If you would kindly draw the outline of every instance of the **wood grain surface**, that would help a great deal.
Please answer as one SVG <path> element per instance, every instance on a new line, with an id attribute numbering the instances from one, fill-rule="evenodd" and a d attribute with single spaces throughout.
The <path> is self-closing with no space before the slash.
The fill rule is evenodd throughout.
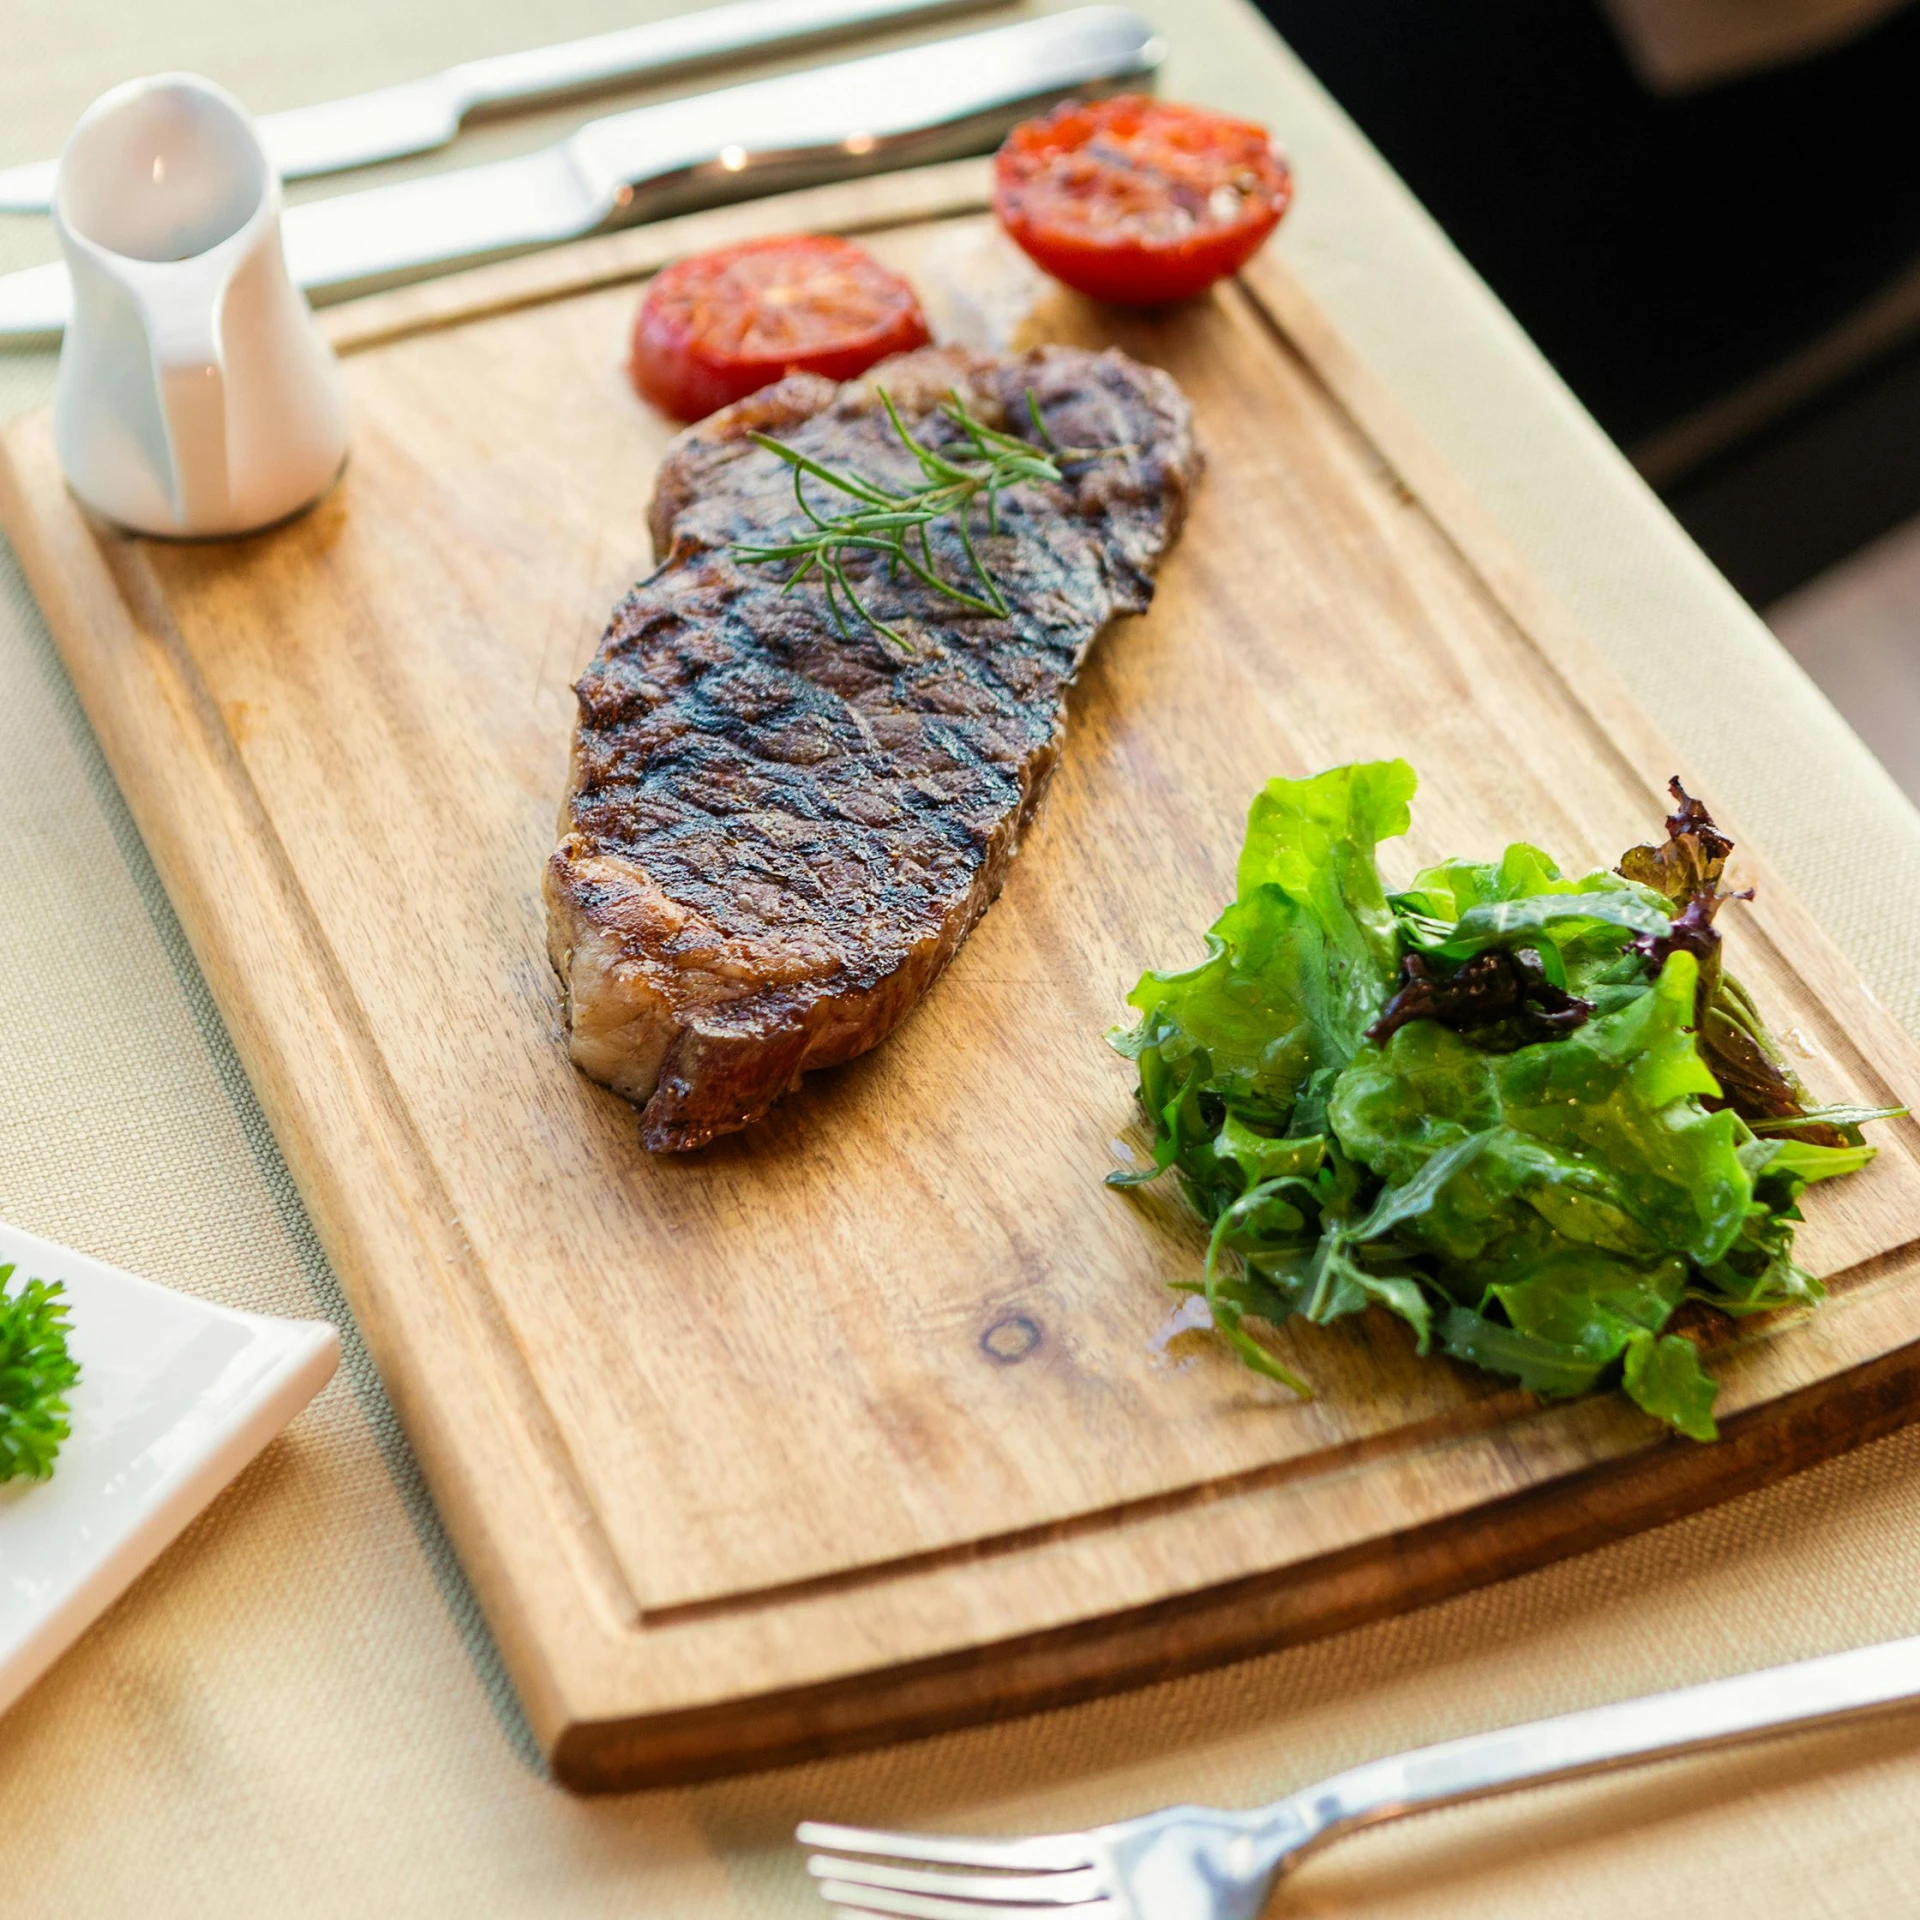
<path id="1" fill-rule="evenodd" d="M 541 1737 L 570 1785 L 604 1788 L 753 1764 L 1067 1698 L 1368 1618 L 1719 1497 L 1910 1417 L 1920 1374 L 1920 1134 L 1902 1122 L 1867 1175 L 1812 1195 L 1802 1247 L 1836 1295 L 1810 1322 L 1755 1325 L 1715 1356 L 1729 1438 L 1712 1449 L 1669 1440 L 1616 1396 L 1546 1409 L 1478 1374 L 1416 1360 L 1403 1328 L 1369 1319 L 1279 1339 L 1318 1394 L 1302 1403 L 1246 1374 L 1201 1333 L 1170 1333 L 1167 1279 L 1196 1270 L 1200 1236 L 1173 1196 L 1119 1197 L 1100 1178 L 1137 1137 L 1128 1069 L 1100 1044 L 1141 967 L 1188 957 L 1229 891 L 1247 798 L 1270 775 L 1401 753 L 1423 773 L 1412 839 L 1387 851 L 1392 871 L 1525 835 L 1572 863 L 1606 863 L 1657 828 L 1670 754 L 1269 252 L 1242 281 L 1178 312 L 1128 318 L 1044 289 L 993 241 L 972 163 L 703 215 L 336 310 L 356 426 L 349 470 L 315 510 L 251 541 L 167 545 L 91 523 L 62 488 L 44 416 L 6 431 L 0 510 L 406 1423 Z M 694 1157 L 649 1159 L 630 1108 L 567 1064 L 540 903 L 581 670 L 615 601 L 649 564 L 644 509 L 669 427 L 632 396 L 621 365 L 639 279 L 674 253 L 739 233 L 803 225 L 856 232 L 921 283 L 950 331 L 1116 344 L 1173 372 L 1191 395 L 1210 467 L 1152 613 L 1105 636 L 1074 694 L 1065 764 L 1003 896 L 925 1005 L 883 1048 L 786 1099 L 766 1123 Z M 1820 1094 L 1882 1100 L 1920 1090 L 1917 1053 L 1754 855 L 1741 856 L 1761 898 L 1732 936 L 1732 954 Z"/>

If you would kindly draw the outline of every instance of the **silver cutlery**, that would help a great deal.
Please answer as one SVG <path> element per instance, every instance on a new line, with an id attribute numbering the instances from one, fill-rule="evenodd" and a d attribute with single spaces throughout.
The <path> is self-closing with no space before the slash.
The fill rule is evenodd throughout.
<path id="1" fill-rule="evenodd" d="M 743 0 L 733 4 L 544 48 L 470 61 L 416 80 L 337 100 L 262 116 L 256 122 L 270 158 L 284 180 L 366 166 L 442 147 L 455 139 L 466 119 L 479 113 L 529 106 L 641 80 L 650 80 L 738 55 L 758 55 L 993 4 L 995 0 Z M 0 168 L 0 212 L 46 212 L 51 206 L 57 159 Z"/>
<path id="2" fill-rule="evenodd" d="M 1097 6 L 593 119 L 557 145 L 515 158 L 306 203 L 285 213 L 281 229 L 290 273 L 315 299 L 340 298 L 455 266 L 513 254 L 686 208 L 991 149 L 1018 120 L 1068 95 L 1102 93 L 1150 77 L 1164 57 L 1164 44 L 1144 20 L 1121 7 Z M 71 306 L 65 264 L 55 262 L 0 277 L 0 340 L 60 332 Z"/>
<path id="3" fill-rule="evenodd" d="M 1332 1839 L 1406 1814 L 1855 1716 L 1920 1697 L 1920 1637 L 1877 1645 L 1449 1742 L 1356 1767 L 1263 1808 L 1238 1812 L 1180 1805 L 1089 1831 L 1000 1840 L 892 1833 L 810 1822 L 796 1830 L 800 1844 L 820 1849 L 808 1863 L 827 1902 L 848 1913 L 926 1920 L 1255 1920 L 1275 1879 Z"/>

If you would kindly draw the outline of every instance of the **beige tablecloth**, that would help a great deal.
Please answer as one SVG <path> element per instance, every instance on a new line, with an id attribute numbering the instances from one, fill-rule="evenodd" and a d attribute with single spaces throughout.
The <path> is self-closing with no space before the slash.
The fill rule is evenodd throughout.
<path id="1" fill-rule="evenodd" d="M 0 1214 L 180 1287 L 243 1305 L 341 1320 L 349 1358 L 338 1382 L 0 1727 L 0 1913 L 12 1920 L 334 1915 L 730 1920 L 816 1911 L 785 1835 L 801 1814 L 985 1828 L 1081 1823 L 1179 1797 L 1250 1800 L 1403 1745 L 1920 1628 L 1920 1437 L 1894 1439 L 1716 1512 L 1457 1602 L 1190 1681 L 1012 1725 L 730 1783 L 584 1804 L 542 1778 L 488 1639 L 251 1094 L 25 588 L 0 551 Z M 1304 185 L 1283 241 L 1300 272 L 1638 690 L 1909 1023 L 1920 1028 L 1920 819 L 1613 453 L 1374 156 L 1240 0 L 1142 0 L 1174 38 L 1169 90 L 1263 116 L 1286 135 Z M 1920 1903 L 1920 1717 L 1454 1813 L 1349 1843 L 1308 1868 L 1275 1910 L 1376 1915 L 1897 1916 Z M 129 73 L 171 66 L 208 71 L 266 110 L 662 10 L 661 1 L 344 1 L 298 10 L 219 0 L 4 0 L 0 18 L 0 162 L 49 151 L 92 94 Z M 50 358 L 0 356 L 0 407 L 37 404 L 50 386 Z M 550 135 L 553 122 L 499 126 L 462 144 L 460 161 Z M 51 251 L 41 222 L 0 224 L 0 267 Z"/>

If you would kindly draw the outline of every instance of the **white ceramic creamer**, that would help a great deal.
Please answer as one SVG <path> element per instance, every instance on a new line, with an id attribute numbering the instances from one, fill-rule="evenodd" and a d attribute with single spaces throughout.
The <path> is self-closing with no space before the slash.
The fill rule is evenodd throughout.
<path id="1" fill-rule="evenodd" d="M 100 97 L 75 126 L 59 162 L 53 213 L 73 285 L 73 317 L 65 333 L 54 399 L 55 444 L 69 485 L 101 515 L 140 532 L 179 536 L 229 535 L 273 524 L 318 498 L 338 474 L 347 444 L 347 411 L 339 370 L 286 270 L 280 240 L 281 188 L 249 115 L 223 89 L 196 76 L 175 74 L 132 81 Z"/>

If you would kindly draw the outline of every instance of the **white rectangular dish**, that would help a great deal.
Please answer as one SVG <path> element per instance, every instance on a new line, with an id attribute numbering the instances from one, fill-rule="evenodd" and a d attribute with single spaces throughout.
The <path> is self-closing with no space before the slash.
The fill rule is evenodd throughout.
<path id="1" fill-rule="evenodd" d="M 172 1291 L 0 1222 L 0 1267 L 14 1264 L 9 1292 L 33 1278 L 64 1282 L 70 1309 L 69 1348 L 82 1372 L 69 1398 L 71 1431 L 50 1481 L 0 1484 L 0 1714 L 6 1711 L 327 1382 L 337 1366 L 340 1342 L 332 1325 L 244 1314 Z"/>

